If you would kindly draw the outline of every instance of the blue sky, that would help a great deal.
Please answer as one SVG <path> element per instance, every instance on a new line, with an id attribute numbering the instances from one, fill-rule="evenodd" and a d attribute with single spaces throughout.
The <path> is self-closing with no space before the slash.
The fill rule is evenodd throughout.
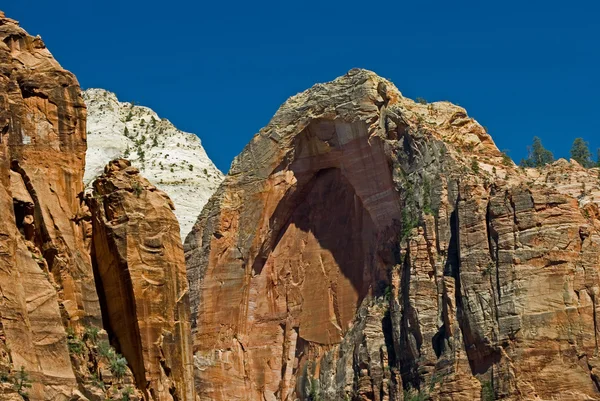
<path id="1" fill-rule="evenodd" d="M 422 97 L 430 101 L 449 100 L 466 108 L 471 116 L 487 127 L 500 149 L 508 149 L 516 162 L 526 155 L 526 147 L 536 134 L 557 157 L 567 156 L 573 139 L 580 136 L 589 141 L 594 155 L 600 146 L 599 112 L 600 108 L 600 2 L 591 1 L 429 1 L 425 2 L 289 1 L 164 1 L 18 0 L 0 6 L 7 16 L 16 19 L 32 34 L 40 34 L 59 62 L 76 74 L 83 88 L 100 87 L 116 92 L 121 100 L 134 101 L 150 107 L 183 130 L 199 134 L 208 153 L 220 169 L 227 171 L 232 159 L 270 118 L 285 99 L 317 83 L 331 80 L 356 66 L 369 69 L 392 80 L 407 97 Z"/>

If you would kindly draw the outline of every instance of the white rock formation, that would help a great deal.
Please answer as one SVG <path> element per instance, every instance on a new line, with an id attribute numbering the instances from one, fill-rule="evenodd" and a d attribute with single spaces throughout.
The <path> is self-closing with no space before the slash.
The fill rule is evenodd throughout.
<path id="1" fill-rule="evenodd" d="M 168 120 L 159 118 L 157 114 L 149 108 L 126 102 L 119 102 L 115 94 L 102 89 L 88 89 L 82 93 L 88 109 L 87 127 L 88 135 L 88 149 L 86 155 L 86 168 L 84 179 L 86 187 L 102 172 L 104 167 L 110 160 L 120 157 L 129 159 L 135 167 L 139 168 L 143 176 L 169 195 L 176 207 L 175 213 L 178 219 L 183 240 L 191 229 L 203 207 L 223 179 L 223 175 L 210 160 L 196 135 L 183 132 L 174 127 Z"/>

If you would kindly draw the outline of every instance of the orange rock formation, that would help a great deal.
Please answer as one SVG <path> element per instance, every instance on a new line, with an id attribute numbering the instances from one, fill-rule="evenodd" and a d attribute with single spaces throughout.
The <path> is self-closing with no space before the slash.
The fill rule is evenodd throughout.
<path id="1" fill-rule="evenodd" d="M 186 277 L 184 255 L 179 233 L 179 226 L 172 211 L 173 205 L 169 197 L 140 176 L 138 170 L 125 160 L 115 160 L 107 166 L 104 174 L 94 182 L 95 196 L 91 202 L 93 229 L 93 256 L 97 266 L 99 286 L 103 289 L 101 296 L 106 318 L 105 322 L 123 354 L 127 358 L 137 383 L 148 383 L 148 400 L 194 400 L 194 395 L 189 317 L 188 283 Z"/>
<path id="2" fill-rule="evenodd" d="M 131 261 L 125 254 L 119 266 L 104 265 L 110 258 L 97 250 L 119 251 L 99 242 L 106 233 L 116 228 L 97 211 L 96 233 L 92 232 L 91 215 L 82 195 L 86 145 L 86 112 L 77 79 L 56 62 L 39 37 L 31 37 L 12 20 L 0 13 L 0 293 L 0 398 L 9 400 L 101 401 L 109 397 L 159 401 L 194 400 L 194 395 L 190 367 L 187 291 L 183 253 L 177 224 L 165 198 L 152 193 L 137 200 L 131 213 L 155 211 L 156 237 L 150 238 L 147 223 L 131 218 L 127 233 Z M 148 280 L 148 289 L 142 284 L 132 289 L 119 283 L 133 272 Z M 109 205 L 119 195 L 102 192 L 92 203 Z M 113 312 L 118 307 L 132 313 L 124 316 L 127 324 L 118 325 Z M 110 337 L 113 346 L 128 358 L 135 383 L 124 359 L 105 341 Z M 117 296 L 120 288 L 130 289 L 131 298 Z M 108 181 L 100 181 L 98 189 L 107 192 Z M 140 267 L 135 255 L 143 258 L 147 271 Z M 93 261 L 90 253 L 92 236 L 96 252 Z M 115 302 L 128 302 L 116 307 Z M 147 184 L 140 178 L 136 178 L 143 185 Z"/>
<path id="3" fill-rule="evenodd" d="M 488 133 L 461 108 L 446 102 L 420 104 L 406 98 L 389 82 L 366 70 L 354 70 L 332 82 L 318 85 L 289 99 L 236 159 L 224 183 L 209 202 L 185 244 L 190 284 L 197 390 L 201 400 L 401 400 L 419 396 L 436 400 L 523 400 L 546 399 L 599 399 L 597 298 L 599 289 L 600 242 L 597 206 L 572 198 L 567 188 L 550 179 L 533 181 L 531 172 L 519 169 L 497 149 Z M 597 178 L 598 171 L 577 169 L 579 174 Z"/>

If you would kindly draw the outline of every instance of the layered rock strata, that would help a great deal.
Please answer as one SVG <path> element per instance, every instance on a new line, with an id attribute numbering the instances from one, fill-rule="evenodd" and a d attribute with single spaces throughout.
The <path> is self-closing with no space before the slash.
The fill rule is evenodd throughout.
<path id="1" fill-rule="evenodd" d="M 208 203 L 185 243 L 190 288 L 195 374 L 200 400 L 413 400 L 527 400 L 552 399 L 587 400 L 599 399 L 597 295 L 599 290 L 600 240 L 597 208 L 593 202 L 580 205 L 567 189 L 549 180 L 532 180 L 532 173 L 518 168 L 498 149 L 488 133 L 461 108 L 444 101 L 424 105 L 403 97 L 392 83 L 366 70 L 354 70 L 332 82 L 318 85 L 289 99 L 235 160 L 228 176 Z"/>

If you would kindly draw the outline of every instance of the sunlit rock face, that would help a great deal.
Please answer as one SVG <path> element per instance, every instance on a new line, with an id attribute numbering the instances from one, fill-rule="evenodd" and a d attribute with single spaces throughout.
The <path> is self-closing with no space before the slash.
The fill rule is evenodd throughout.
<path id="1" fill-rule="evenodd" d="M 183 251 L 179 235 L 179 227 L 172 210 L 173 204 L 167 195 L 141 177 L 137 168 L 131 166 L 130 162 L 120 159 L 106 165 L 105 171 L 94 183 L 94 196 L 90 201 L 93 230 L 93 247 L 92 254 L 97 273 L 97 278 L 107 331 L 112 335 L 114 341 L 128 361 L 139 388 L 143 390 L 147 399 L 156 400 L 194 400 L 194 394 L 192 370 L 188 291 Z"/>
<path id="2" fill-rule="evenodd" d="M 196 388 L 201 400 L 402 400 L 410 396 L 428 396 L 435 400 L 550 399 L 558 393 L 569 399 L 598 399 L 596 298 L 599 287 L 600 238 L 597 207 L 592 203 L 578 203 L 557 179 L 532 182 L 532 172 L 519 169 L 496 148 L 489 134 L 461 108 L 446 102 L 420 104 L 404 97 L 390 82 L 366 70 L 353 70 L 342 77 L 290 98 L 236 159 L 228 176 L 208 203 L 185 243 L 190 295 Z M 592 169 L 578 174 L 597 174 Z"/>
<path id="3" fill-rule="evenodd" d="M 0 379 L 0 400 L 99 401 L 109 399 L 168 401 L 195 400 L 192 383 L 189 315 L 184 260 L 178 225 L 169 199 L 140 177 L 131 177 L 130 182 L 139 182 L 140 199 L 130 204 L 131 221 L 138 224 L 127 232 L 127 252 L 145 257 L 142 263 L 130 256 L 125 264 L 108 266 L 104 263 L 107 256 L 94 250 L 103 246 L 118 255 L 120 248 L 99 242 L 107 228 L 93 222 L 88 204 L 97 205 L 106 198 L 104 213 L 119 206 L 119 192 L 100 185 L 95 195 L 85 196 L 83 182 L 86 148 L 86 110 L 77 80 L 56 62 L 39 37 L 32 37 L 0 12 Z M 115 302 L 126 302 L 122 307 L 125 323 L 115 331 L 112 313 Z M 128 285 L 118 286 L 130 271 L 137 285 L 148 287 L 119 292 Z M 97 275 L 103 268 L 111 271 L 106 281 Z M 114 349 L 128 356 L 126 362 Z M 147 269 L 140 275 L 140 263 Z M 137 323 L 136 316 L 144 318 L 142 323 Z"/>
<path id="4" fill-rule="evenodd" d="M 77 391 L 77 384 L 68 349 L 65 325 L 81 327 L 85 324 L 101 325 L 101 315 L 93 279 L 92 266 L 83 241 L 84 227 L 73 219 L 80 209 L 80 201 L 77 195 L 83 188 L 82 180 L 86 143 L 85 119 L 86 113 L 76 78 L 56 62 L 39 37 L 29 36 L 17 23 L 0 13 L 0 281 L 1 349 L 2 368 L 4 376 L 23 368 L 32 378 L 32 387 L 27 389 L 30 399 L 67 399 Z M 21 397 L 9 388 L 2 392 L 8 397 Z"/>

